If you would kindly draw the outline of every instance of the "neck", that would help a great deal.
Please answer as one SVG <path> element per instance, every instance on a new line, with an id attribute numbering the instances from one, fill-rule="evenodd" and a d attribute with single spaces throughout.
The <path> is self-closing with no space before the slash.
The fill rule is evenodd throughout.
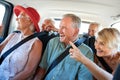
<path id="1" fill-rule="evenodd" d="M 65 43 L 64 42 L 65 48 L 68 44 L 69 46 L 69 41 L 73 42 L 73 43 L 79 38 L 77 37 L 72 40 L 70 40 Z"/>
<path id="2" fill-rule="evenodd" d="M 111 59 L 117 56 L 116 54 L 118 53 L 114 53 L 112 54 L 104 57 L 102 58 Z"/>
<path id="3" fill-rule="evenodd" d="M 28 36 L 32 34 L 33 34 L 33 32 L 29 30 L 24 30 L 23 32 L 22 30 L 23 36 Z"/>

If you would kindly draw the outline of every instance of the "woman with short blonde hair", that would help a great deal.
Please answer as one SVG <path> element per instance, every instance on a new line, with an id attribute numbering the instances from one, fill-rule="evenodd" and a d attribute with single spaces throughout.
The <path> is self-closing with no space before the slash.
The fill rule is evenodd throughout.
<path id="1" fill-rule="evenodd" d="M 120 39 L 120 33 L 117 29 L 113 28 L 104 28 L 103 30 L 99 31 L 97 37 L 96 35 L 95 48 L 97 52 L 96 53 L 97 56 L 102 57 L 104 61 L 108 64 L 111 69 L 111 73 L 107 72 L 108 71 L 104 69 L 106 69 L 98 59 L 99 58 L 97 58 L 96 64 L 83 55 L 79 49 L 71 42 L 69 43 L 71 44 L 73 48 L 69 49 L 71 50 L 69 51 L 71 56 L 69 57 L 73 58 L 78 61 L 82 63 L 90 70 L 94 77 L 98 80 L 112 80 L 114 72 L 116 68 L 120 62 L 120 54 L 119 49 L 120 41 L 119 37 Z"/>

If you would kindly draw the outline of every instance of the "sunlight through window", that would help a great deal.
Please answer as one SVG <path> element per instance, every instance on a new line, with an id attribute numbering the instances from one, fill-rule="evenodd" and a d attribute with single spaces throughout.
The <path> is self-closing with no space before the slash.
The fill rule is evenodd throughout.
<path id="1" fill-rule="evenodd" d="M 5 7 L 4 6 L 0 4 L 0 12 L 1 10 L 0 15 L 0 24 L 1 26 L 2 22 L 5 12 Z"/>

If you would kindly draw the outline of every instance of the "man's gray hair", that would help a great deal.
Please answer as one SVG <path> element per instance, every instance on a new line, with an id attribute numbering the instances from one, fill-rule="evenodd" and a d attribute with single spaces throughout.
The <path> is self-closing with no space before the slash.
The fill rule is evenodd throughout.
<path id="1" fill-rule="evenodd" d="M 55 24 L 55 20 L 51 18 L 44 18 L 43 22 L 46 20 L 52 23 L 53 24 Z"/>
<path id="2" fill-rule="evenodd" d="M 81 24 L 81 19 L 77 16 L 73 14 L 67 14 L 63 15 L 63 19 L 65 17 L 70 17 L 71 18 L 73 22 L 72 26 L 75 27 L 80 28 Z"/>
<path id="3" fill-rule="evenodd" d="M 90 25 L 96 25 L 99 29 L 100 25 L 100 24 L 96 22 L 91 22 Z"/>

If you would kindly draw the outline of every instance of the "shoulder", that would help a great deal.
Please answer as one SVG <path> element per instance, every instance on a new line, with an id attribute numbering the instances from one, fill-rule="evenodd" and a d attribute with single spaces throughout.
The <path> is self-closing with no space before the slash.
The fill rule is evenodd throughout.
<path id="1" fill-rule="evenodd" d="M 6 38 L 0 45 L 0 46 L 4 47 L 12 38 L 12 36 L 13 38 L 15 34 L 18 34 L 16 33 L 10 33 Z"/>
<path id="2" fill-rule="evenodd" d="M 37 38 L 36 38 L 32 40 L 34 40 L 34 41 L 32 45 L 32 49 L 35 50 L 36 53 L 42 50 L 43 45 L 41 41 L 42 40 L 40 40 Z M 37 51 L 36 52 L 36 50 L 37 50 Z"/>
<path id="3" fill-rule="evenodd" d="M 50 42 L 51 43 L 55 43 L 60 42 L 60 41 L 59 37 L 55 37 L 51 39 Z"/>
<path id="4" fill-rule="evenodd" d="M 10 37 L 21 34 L 21 32 L 19 31 L 14 31 L 7 36 Z"/>
<path id="5" fill-rule="evenodd" d="M 91 50 L 91 48 L 87 45 L 83 43 L 80 45 L 83 49 L 87 50 Z"/>
<path id="6" fill-rule="evenodd" d="M 79 47 L 79 48 L 83 54 L 87 54 L 88 53 L 93 54 L 93 52 L 91 48 L 86 45 L 87 44 L 82 43 Z"/>
<path id="7" fill-rule="evenodd" d="M 50 40 L 47 45 L 47 47 L 52 48 L 54 48 L 58 46 L 59 44 L 60 46 L 61 41 L 60 43 L 59 37 L 57 37 L 50 39 Z"/>
<path id="8" fill-rule="evenodd" d="M 39 38 L 35 38 L 35 40 L 34 44 L 38 45 L 39 46 L 43 45 L 42 44 L 42 42 Z"/>
<path id="9" fill-rule="evenodd" d="M 80 48 L 79 48 L 82 53 L 88 58 L 93 61 L 94 61 L 94 55 L 92 49 L 86 45 L 87 44 L 82 43 Z"/>
<path id="10" fill-rule="evenodd" d="M 15 32 L 11 33 L 10 33 L 5 40 L 6 41 L 7 40 L 8 41 L 14 36 L 18 34 L 19 33 L 13 33 Z"/>

